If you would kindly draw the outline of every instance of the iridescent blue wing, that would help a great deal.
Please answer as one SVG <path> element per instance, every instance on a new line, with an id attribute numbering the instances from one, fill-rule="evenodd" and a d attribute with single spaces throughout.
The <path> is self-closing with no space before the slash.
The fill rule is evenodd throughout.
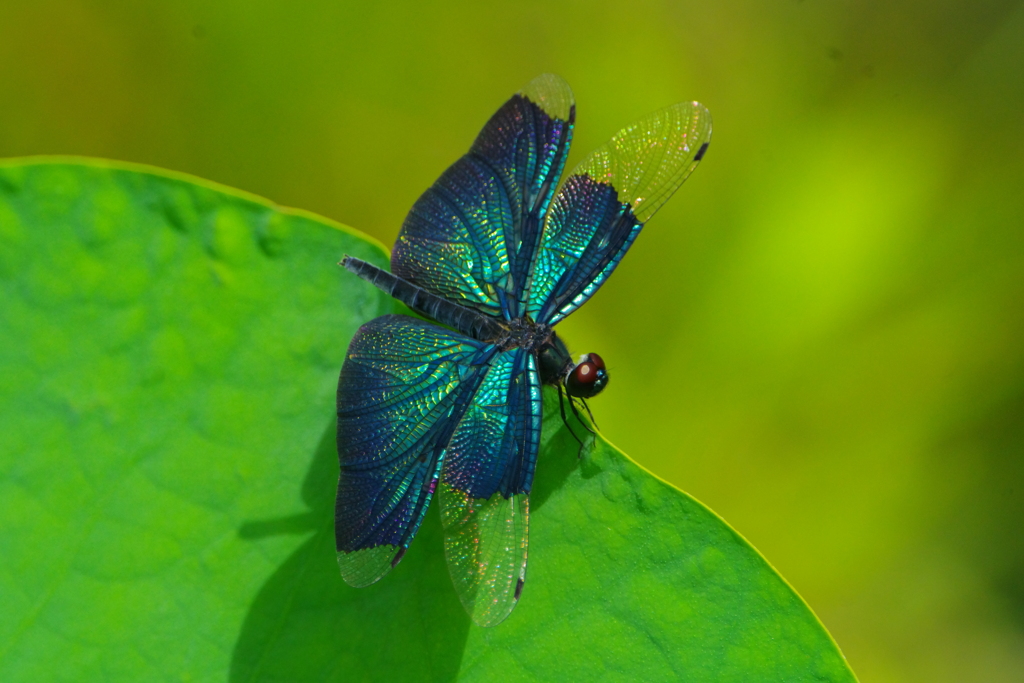
<path id="1" fill-rule="evenodd" d="M 528 538 L 528 499 L 538 452 L 542 414 L 541 388 L 533 354 L 520 348 L 495 355 L 486 377 L 481 381 L 452 438 L 444 459 L 439 492 L 447 563 L 453 583 L 467 612 L 479 626 L 492 626 L 505 619 L 518 602 L 525 581 Z"/>
<path id="2" fill-rule="evenodd" d="M 493 316 L 519 317 L 523 294 L 539 240 L 541 221 L 559 179 L 570 147 L 574 107 L 572 94 L 567 84 L 557 76 L 546 74 L 535 79 L 503 105 L 486 124 L 468 153 L 458 160 L 418 199 L 404 222 L 392 254 L 391 264 L 393 273 L 436 294 Z"/>
<path id="3" fill-rule="evenodd" d="M 405 316 L 387 314 L 363 325 L 351 341 L 338 384 L 338 445 L 340 468 L 335 523 L 339 568 L 349 585 L 364 586 L 377 581 L 398 562 L 420 525 L 438 481 L 443 453 L 479 383 L 486 377 L 489 359 L 498 349 L 435 325 Z"/>
<path id="4" fill-rule="evenodd" d="M 506 497 L 530 490 L 539 441 L 542 415 L 541 385 L 534 354 L 520 347 L 496 353 L 491 360 L 486 375 L 480 382 L 453 435 L 446 454 L 442 479 L 455 488 L 466 492 L 475 498 L 487 498 L 497 491 Z"/>
<path id="5" fill-rule="evenodd" d="M 711 137 L 711 116 L 703 105 L 694 102 L 678 104 L 653 113 L 618 132 L 612 139 L 581 162 L 563 183 L 547 214 L 528 298 L 527 311 L 538 322 L 555 324 L 588 300 L 610 275 L 633 242 L 643 225 L 675 192 L 702 159 Z"/>

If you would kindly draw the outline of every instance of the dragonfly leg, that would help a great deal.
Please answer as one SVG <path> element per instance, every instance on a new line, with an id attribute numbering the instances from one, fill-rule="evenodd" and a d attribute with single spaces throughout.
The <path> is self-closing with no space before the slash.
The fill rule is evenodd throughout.
<path id="1" fill-rule="evenodd" d="M 569 399 L 570 408 L 576 419 L 590 434 L 596 436 L 596 432 L 589 427 L 582 419 L 580 414 L 575 404 L 574 398 L 570 396 Z M 580 447 L 578 457 L 582 458 L 584 443 L 577 438 L 580 443 Z"/>
<path id="2" fill-rule="evenodd" d="M 584 421 L 583 421 L 580 413 L 575 403 L 574 397 L 570 397 L 570 405 L 572 412 L 580 424 L 592 435 L 598 434 Z M 584 402 L 584 406 L 586 407 L 586 403 Z"/>
<path id="3" fill-rule="evenodd" d="M 575 433 L 568 422 L 564 408 L 563 395 L 561 385 L 557 385 L 559 400 L 559 405 L 562 422 L 570 432 L 574 439 L 580 444 L 580 448 L 582 449 L 583 443 Z M 571 396 L 570 401 L 571 403 Z"/>
<path id="4" fill-rule="evenodd" d="M 600 429 L 596 422 L 596 420 L 593 415 L 585 399 L 579 399 L 586 410 L 591 422 L 595 428 Z"/>

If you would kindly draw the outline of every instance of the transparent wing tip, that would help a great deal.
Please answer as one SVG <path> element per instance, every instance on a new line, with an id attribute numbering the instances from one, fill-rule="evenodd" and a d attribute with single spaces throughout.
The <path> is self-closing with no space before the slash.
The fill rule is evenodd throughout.
<path id="1" fill-rule="evenodd" d="M 373 584 L 385 575 L 400 562 L 406 551 L 404 547 L 389 545 L 384 545 L 371 548 L 353 551 L 337 551 L 337 559 L 341 575 L 345 582 L 354 587 L 363 587 Z"/>
<path id="2" fill-rule="evenodd" d="M 475 625 L 485 628 L 489 628 L 497 625 L 506 620 L 517 606 L 525 583 L 524 578 L 518 578 L 511 599 L 503 599 L 479 600 L 473 604 L 463 603 Z"/>
<path id="3" fill-rule="evenodd" d="M 463 603 L 475 624 L 485 628 L 496 626 L 508 618 L 519 602 L 525 583 L 525 576 L 520 576 L 516 582 L 511 601 L 495 599 L 488 601 L 482 600 L 472 604 Z"/>
<path id="4" fill-rule="evenodd" d="M 442 482 L 440 489 L 442 521 L 445 534 L 445 556 L 450 575 L 461 602 L 475 624 L 482 627 L 491 627 L 504 621 L 518 604 L 524 586 L 527 566 L 528 530 L 528 494 L 521 493 L 505 499 L 499 491 L 487 499 L 474 499 L 467 492 L 458 490 Z"/>
<path id="5" fill-rule="evenodd" d="M 706 142 L 710 140 L 712 129 L 712 117 L 709 110 L 701 103 L 697 101 L 681 104 L 676 106 L 684 109 L 685 115 L 690 121 L 690 127 L 695 139 L 706 141 L 703 146 L 705 150 L 707 146 Z"/>
<path id="6" fill-rule="evenodd" d="M 519 93 L 538 105 L 546 114 L 555 118 L 568 121 L 571 117 L 574 104 L 574 97 L 571 89 L 564 79 L 554 74 L 545 73 L 535 78 L 526 85 Z"/>

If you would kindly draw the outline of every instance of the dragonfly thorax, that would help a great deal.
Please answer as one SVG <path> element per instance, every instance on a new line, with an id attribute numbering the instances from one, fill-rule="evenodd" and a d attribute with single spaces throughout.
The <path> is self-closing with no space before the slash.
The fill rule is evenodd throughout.
<path id="1" fill-rule="evenodd" d="M 554 333 L 550 325 L 535 322 L 526 316 L 508 321 L 501 337 L 493 342 L 503 351 L 515 348 L 522 348 L 529 351 L 538 352 L 547 345 L 551 343 Z"/>

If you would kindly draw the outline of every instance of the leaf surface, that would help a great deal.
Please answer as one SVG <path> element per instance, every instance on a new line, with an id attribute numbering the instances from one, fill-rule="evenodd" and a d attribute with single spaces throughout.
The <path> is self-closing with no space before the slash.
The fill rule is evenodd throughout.
<path id="1" fill-rule="evenodd" d="M 333 497 L 337 479 L 333 418 L 334 389 L 347 343 L 360 323 L 394 308 L 390 300 L 334 265 L 345 252 L 383 266 L 388 258 L 382 246 L 329 221 L 193 178 L 138 166 L 86 160 L 32 159 L 0 163 L 0 558 L 0 680 L 229 680 L 236 681 L 578 679 L 762 681 L 854 681 L 838 649 L 810 610 L 750 545 L 700 503 L 641 469 L 601 438 L 580 458 L 548 394 L 544 438 L 531 505 L 530 564 L 522 602 L 507 621 L 489 630 L 470 625 L 445 568 L 439 517 L 432 510 L 404 561 L 385 580 L 365 589 L 351 589 L 339 579 L 333 548 Z"/>

